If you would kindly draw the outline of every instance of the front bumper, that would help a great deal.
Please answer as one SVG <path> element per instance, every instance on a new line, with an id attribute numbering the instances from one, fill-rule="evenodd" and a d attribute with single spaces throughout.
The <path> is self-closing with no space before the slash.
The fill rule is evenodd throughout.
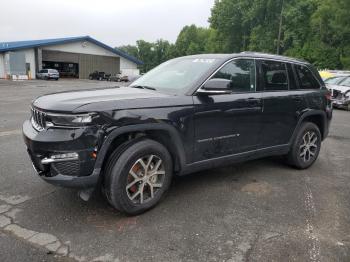
<path id="1" fill-rule="evenodd" d="M 93 187 L 97 184 L 99 176 L 99 170 L 94 169 L 95 161 L 93 154 L 98 144 L 99 138 L 99 133 L 97 127 L 87 127 L 72 129 L 64 129 L 52 128 L 39 132 L 34 129 L 28 120 L 23 123 L 23 135 L 26 146 L 34 167 L 39 176 L 45 181 L 51 184 L 64 187 L 81 188 L 89 188 Z M 67 154 L 69 153 L 77 153 L 76 159 L 68 159 L 64 161 L 44 161 L 60 154 Z"/>

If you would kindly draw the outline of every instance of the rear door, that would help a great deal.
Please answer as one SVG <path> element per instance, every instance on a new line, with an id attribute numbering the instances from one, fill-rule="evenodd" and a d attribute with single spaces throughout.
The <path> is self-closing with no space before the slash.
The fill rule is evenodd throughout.
<path id="1" fill-rule="evenodd" d="M 237 59 L 228 63 L 219 70 L 212 78 L 231 80 L 231 93 L 216 95 L 199 95 L 194 96 L 195 112 L 194 118 L 195 128 L 195 148 L 194 161 L 198 161 L 255 150 L 257 146 L 261 129 L 262 97 L 262 93 L 256 90 L 256 67 L 254 59 Z"/>
<path id="2" fill-rule="evenodd" d="M 324 109 L 326 107 L 325 102 L 325 97 L 324 93 L 320 92 L 321 84 L 316 78 L 314 74 L 307 65 L 303 65 L 296 64 L 293 66 L 297 81 L 297 87 L 298 93 L 303 95 L 304 101 L 303 106 L 300 110 L 308 108 L 315 109 Z"/>
<path id="3" fill-rule="evenodd" d="M 289 91 L 296 89 L 293 73 L 289 64 L 284 62 L 268 60 L 259 60 L 259 79 L 264 90 L 263 97 L 263 106 L 264 108 L 262 116 L 263 125 L 262 130 L 262 138 L 259 145 L 260 148 L 265 148 L 275 146 L 288 144 L 298 120 L 298 104 L 303 103 L 302 96 L 296 92 Z"/>

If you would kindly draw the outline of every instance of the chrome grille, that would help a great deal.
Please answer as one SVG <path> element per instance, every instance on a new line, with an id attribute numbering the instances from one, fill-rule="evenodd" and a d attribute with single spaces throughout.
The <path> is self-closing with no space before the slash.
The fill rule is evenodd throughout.
<path id="1" fill-rule="evenodd" d="M 31 108 L 31 112 L 32 116 L 31 118 L 31 122 L 34 128 L 38 131 L 43 131 L 46 127 L 46 115 L 45 113 L 34 108 Z"/>

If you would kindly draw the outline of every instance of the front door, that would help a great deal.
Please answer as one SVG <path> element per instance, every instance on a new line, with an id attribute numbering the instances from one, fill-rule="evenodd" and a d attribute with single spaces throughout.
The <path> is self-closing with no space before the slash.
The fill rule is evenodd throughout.
<path id="1" fill-rule="evenodd" d="M 195 130 L 194 162 L 198 161 L 255 150 L 257 146 L 261 129 L 262 97 L 262 93 L 256 91 L 256 69 L 255 60 L 251 59 L 237 59 L 228 63 L 219 70 L 212 78 L 231 80 L 231 92 L 227 94 L 208 95 L 200 94 L 194 96 L 195 114 L 194 116 Z"/>

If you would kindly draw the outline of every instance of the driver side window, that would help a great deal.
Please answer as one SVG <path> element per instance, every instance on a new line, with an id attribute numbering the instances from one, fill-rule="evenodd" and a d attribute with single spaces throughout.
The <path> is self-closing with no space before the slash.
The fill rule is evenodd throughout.
<path id="1" fill-rule="evenodd" d="M 225 79 L 231 81 L 230 88 L 234 93 L 238 93 L 255 92 L 256 88 L 256 82 L 255 77 L 256 79 L 255 61 L 251 59 L 238 59 L 240 60 L 235 60 L 228 63 L 213 76 L 212 79 Z"/>

